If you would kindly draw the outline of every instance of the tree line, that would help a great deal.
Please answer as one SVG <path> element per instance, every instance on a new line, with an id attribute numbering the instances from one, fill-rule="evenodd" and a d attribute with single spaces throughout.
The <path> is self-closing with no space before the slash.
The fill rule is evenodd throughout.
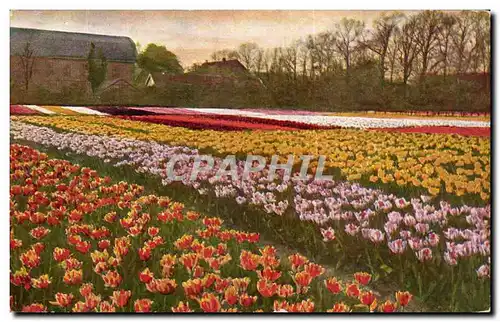
<path id="1" fill-rule="evenodd" d="M 490 13 L 485 11 L 446 12 L 442 11 L 423 11 L 408 15 L 398 12 L 382 13 L 369 27 L 363 21 L 345 17 L 331 29 L 293 41 L 287 47 L 263 48 L 256 43 L 243 43 L 238 48 L 218 50 L 209 57 L 214 60 L 237 59 L 250 71 L 262 79 L 271 96 L 271 104 L 281 106 L 322 107 L 326 109 L 345 109 L 346 104 L 355 108 L 383 108 L 403 109 L 409 106 L 439 109 L 489 109 L 489 94 L 481 91 L 474 82 L 460 82 L 456 75 L 490 73 Z"/>

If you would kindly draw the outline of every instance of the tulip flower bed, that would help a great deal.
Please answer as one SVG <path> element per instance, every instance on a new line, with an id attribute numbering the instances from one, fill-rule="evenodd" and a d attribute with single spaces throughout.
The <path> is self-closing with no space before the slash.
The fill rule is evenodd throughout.
<path id="1" fill-rule="evenodd" d="M 217 117 L 205 117 L 198 115 L 157 115 L 153 116 L 149 115 L 150 116 L 118 116 L 121 118 L 165 125 L 172 126 L 189 128 L 190 129 L 213 130 L 230 131 L 253 130 L 295 130 L 297 129 L 289 126 L 267 124 L 237 119 L 229 120 Z"/>
<path id="2" fill-rule="evenodd" d="M 258 112 L 246 110 L 214 108 L 185 108 L 188 110 L 195 111 L 207 114 L 244 116 L 285 121 L 290 121 L 321 126 L 349 128 L 392 128 L 407 127 L 430 126 L 446 126 L 469 127 L 489 127 L 491 122 L 485 121 L 474 121 L 451 119 L 444 119 L 424 117 L 419 119 L 411 118 L 406 119 L 402 118 L 389 119 L 387 118 L 365 117 L 355 117 L 332 115 L 324 115 L 315 113 L 311 114 L 297 113 L 283 114 Z"/>
<path id="3" fill-rule="evenodd" d="M 223 157 L 228 154 L 244 155 L 257 154 L 266 156 L 277 155 L 327 155 L 326 166 L 340 172 L 337 178 L 357 181 L 367 186 L 374 185 L 387 188 L 391 191 L 413 191 L 443 197 L 456 196 L 464 203 L 463 196 L 484 204 L 490 199 L 490 138 L 456 136 L 452 135 L 410 134 L 354 130 L 278 131 L 238 132 L 202 130 L 198 131 L 149 123 L 106 117 L 83 116 L 75 117 L 52 117 L 20 116 L 12 118 L 38 125 L 54 127 L 60 130 L 99 135 L 103 134 L 147 141 L 152 140 L 174 146 L 185 146 L 194 148 Z M 315 162 L 311 162 L 311 167 L 316 166 Z"/>
<path id="4" fill-rule="evenodd" d="M 272 245 L 259 245 L 259 234 L 226 229 L 221 218 L 208 216 L 189 210 L 182 204 L 165 197 L 144 194 L 143 187 L 121 181 L 114 183 L 110 177 L 101 177 L 96 171 L 62 160 L 49 158 L 44 154 L 25 146 L 11 145 L 10 158 L 10 187 L 11 310 L 25 312 L 265 312 L 271 311 L 304 312 L 327 312 L 372 311 L 391 312 L 403 310 L 412 298 L 411 293 L 398 291 L 393 298 L 378 298 L 377 293 L 368 287 L 372 276 L 361 271 L 344 281 L 327 275 L 325 268 L 298 254 L 281 257 Z"/>
<path id="5" fill-rule="evenodd" d="M 140 121 L 166 125 L 173 126 L 179 126 L 194 129 L 232 130 L 283 130 L 290 131 L 302 129 L 332 129 L 337 127 L 318 126 L 313 124 L 307 124 L 290 121 L 282 121 L 278 120 L 239 116 L 227 115 L 196 114 L 194 113 L 190 115 L 184 115 L 128 116 L 117 115 L 117 117 L 124 119 Z"/>
<path id="6" fill-rule="evenodd" d="M 422 299 L 445 290 L 464 289 L 485 306 L 488 297 L 490 218 L 490 207 L 453 206 L 434 197 L 423 195 L 407 201 L 404 197 L 386 193 L 347 182 L 323 182 L 313 181 L 265 182 L 266 170 L 246 182 L 227 180 L 213 181 L 214 171 L 200 173 L 196 182 L 173 183 L 165 178 L 164 165 L 171 157 L 181 155 L 184 160 L 176 173 L 180 175 L 189 173 L 193 165 L 191 158 L 198 155 L 198 151 L 181 146 L 177 147 L 117 137 L 71 133 L 59 133 L 50 129 L 13 122 L 11 131 L 14 139 L 26 140 L 99 159 L 116 166 L 129 166 L 137 172 L 150 174 L 163 179 L 162 183 L 174 189 L 177 183 L 192 188 L 191 193 L 201 193 L 230 209 L 241 209 L 238 220 L 252 222 L 257 226 L 276 229 L 281 240 L 293 246 L 305 246 L 326 257 L 336 258 L 340 262 L 351 262 L 364 258 L 373 273 L 381 270 L 404 285 L 409 285 Z M 259 214 L 245 214 L 246 207 L 261 209 Z M 455 303 L 459 296 L 453 295 L 450 301 Z M 275 218 L 267 218 L 268 214 L 273 214 Z M 216 158 L 216 168 L 221 160 Z M 225 214 L 229 219 L 235 215 Z M 453 304 L 453 310 L 460 309 Z"/>
<path id="7" fill-rule="evenodd" d="M 375 130 L 379 131 L 398 132 L 403 133 L 421 133 L 444 134 L 456 134 L 466 136 L 477 136 L 490 137 L 491 133 L 490 127 L 445 127 L 433 126 L 431 127 L 416 127 L 398 128 L 378 129 Z"/>

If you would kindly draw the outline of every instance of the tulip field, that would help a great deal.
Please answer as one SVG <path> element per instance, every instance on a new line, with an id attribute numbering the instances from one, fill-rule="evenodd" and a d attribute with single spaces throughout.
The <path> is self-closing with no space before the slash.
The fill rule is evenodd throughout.
<path id="1" fill-rule="evenodd" d="M 14 312 L 409 312 L 488 312 L 491 308 L 491 164 L 489 115 L 414 113 L 326 113 L 284 110 L 102 106 L 98 107 L 10 105 L 10 306 Z M 248 155 L 260 156 L 266 163 L 248 173 Z M 290 165 L 290 171 L 272 168 L 273 161 Z M 220 176 L 230 160 L 235 163 L 232 171 Z M 198 160 L 211 156 L 202 166 Z"/>

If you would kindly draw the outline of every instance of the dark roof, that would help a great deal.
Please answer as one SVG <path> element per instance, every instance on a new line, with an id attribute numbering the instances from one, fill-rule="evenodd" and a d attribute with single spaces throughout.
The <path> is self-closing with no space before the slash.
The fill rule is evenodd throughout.
<path id="1" fill-rule="evenodd" d="M 236 68 L 240 69 L 245 70 L 247 69 L 236 59 L 232 59 L 234 60 L 226 60 L 211 62 L 206 62 L 201 65 L 201 67 L 206 67 L 211 66 L 209 67 L 226 68 Z"/>
<path id="2" fill-rule="evenodd" d="M 101 50 L 108 61 L 128 62 L 133 63 L 136 59 L 136 48 L 134 43 L 129 37 L 113 36 L 56 31 L 50 30 L 46 30 L 10 27 L 10 56 L 21 56 L 27 43 L 29 43 L 35 57 L 48 57 L 86 59 L 89 52 L 91 43 Z"/>

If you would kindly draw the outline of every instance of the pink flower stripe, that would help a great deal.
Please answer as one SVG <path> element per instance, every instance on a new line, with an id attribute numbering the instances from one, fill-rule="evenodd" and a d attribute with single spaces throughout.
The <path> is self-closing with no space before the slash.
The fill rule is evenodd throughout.
<path id="1" fill-rule="evenodd" d="M 10 114 L 13 115 L 23 115 L 36 114 L 40 114 L 40 113 L 34 110 L 22 105 L 10 105 Z"/>

